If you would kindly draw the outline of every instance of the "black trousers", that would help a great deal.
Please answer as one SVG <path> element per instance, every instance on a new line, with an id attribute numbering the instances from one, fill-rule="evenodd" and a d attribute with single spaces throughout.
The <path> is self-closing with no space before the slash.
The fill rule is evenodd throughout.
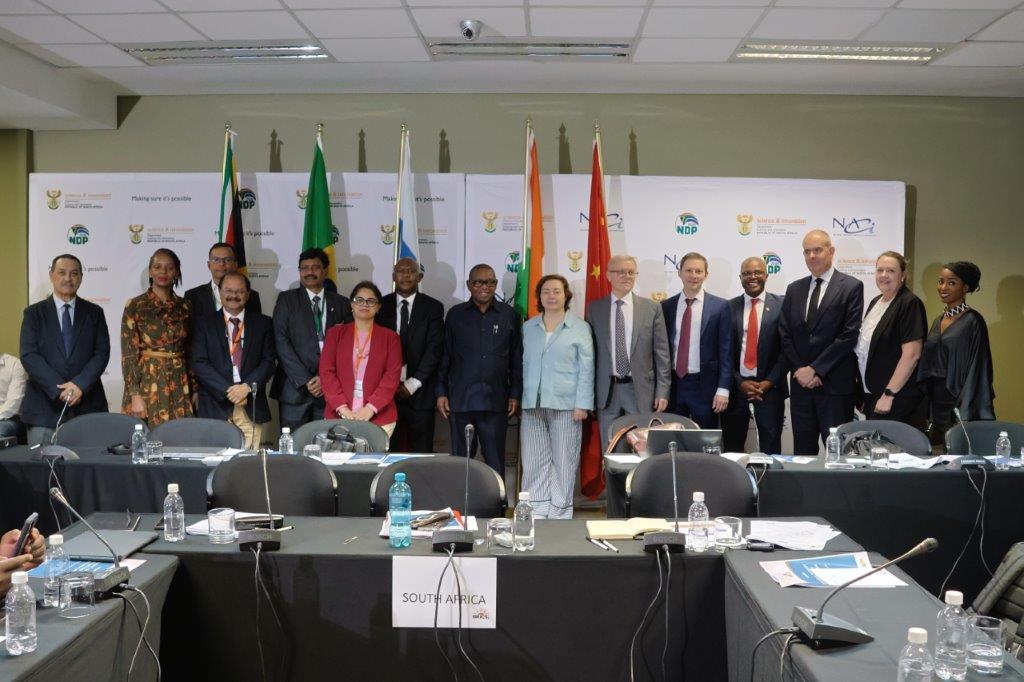
<path id="1" fill-rule="evenodd" d="M 409 400 L 396 398 L 396 405 L 398 412 L 398 418 L 394 433 L 391 439 L 391 450 L 395 452 L 429 453 L 433 452 L 435 427 L 435 408 L 419 409 L 412 407 Z"/>
<path id="2" fill-rule="evenodd" d="M 927 427 L 927 403 L 925 394 L 915 387 L 911 390 L 907 390 L 912 387 L 905 387 L 893 398 L 892 407 L 888 413 L 881 414 L 873 412 L 875 404 L 881 396 L 879 395 L 866 394 L 864 398 L 864 411 L 865 419 L 874 420 L 890 420 L 905 423 L 925 432 Z"/>
<path id="3" fill-rule="evenodd" d="M 293 434 L 298 428 L 307 423 L 324 418 L 325 402 L 323 397 L 309 399 L 305 403 L 295 404 L 279 402 L 279 414 L 281 427 L 289 427 Z"/>
<path id="4" fill-rule="evenodd" d="M 842 395 L 829 395 L 823 388 L 807 389 L 794 380 L 791 384 L 790 406 L 794 444 L 794 454 L 802 456 L 817 456 L 819 451 L 819 437 L 822 444 L 827 439 L 830 427 L 835 427 L 852 421 L 855 399 L 854 394 Z"/>
<path id="5" fill-rule="evenodd" d="M 956 421 L 953 410 L 957 405 L 957 398 L 947 390 L 945 377 L 933 377 L 928 380 L 927 386 L 928 398 L 930 409 L 930 426 L 928 430 L 929 440 L 933 446 L 944 446 L 946 433 Z"/>
<path id="6" fill-rule="evenodd" d="M 471 423 L 475 429 L 471 452 L 476 453 L 477 449 L 481 449 L 486 463 L 503 477 L 505 473 L 505 448 L 508 419 L 506 412 L 484 411 L 476 411 L 456 412 L 452 411 L 449 416 L 451 431 L 451 449 L 453 455 L 466 457 L 465 426 Z"/>
<path id="7" fill-rule="evenodd" d="M 785 410 L 785 398 L 764 400 L 754 403 L 755 420 L 761 452 L 768 454 L 781 454 L 781 440 Z M 728 452 L 744 452 L 750 417 L 746 399 L 742 399 L 737 403 L 733 403 L 721 416 L 724 450 Z"/>

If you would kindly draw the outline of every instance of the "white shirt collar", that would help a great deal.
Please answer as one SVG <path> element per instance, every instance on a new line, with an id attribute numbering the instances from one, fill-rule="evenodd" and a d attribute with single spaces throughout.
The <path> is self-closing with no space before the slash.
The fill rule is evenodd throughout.
<path id="1" fill-rule="evenodd" d="M 311 303 L 312 303 L 314 297 L 318 297 L 322 303 L 325 299 L 326 289 L 322 289 L 319 293 L 316 293 L 304 287 L 304 288 Z"/>
<path id="2" fill-rule="evenodd" d="M 400 308 L 402 301 L 407 301 L 410 308 L 414 305 L 414 300 L 419 292 L 414 292 L 407 297 L 404 297 L 396 293 L 396 305 Z"/>
<path id="3" fill-rule="evenodd" d="M 823 281 L 823 285 L 827 286 L 830 282 L 835 273 L 835 267 L 833 266 L 823 273 L 820 277 Z M 813 274 L 810 274 L 812 284 L 816 278 Z"/>
<path id="4" fill-rule="evenodd" d="M 222 308 L 222 311 L 224 315 L 225 321 L 228 322 L 231 317 L 236 317 L 241 321 L 239 322 L 244 324 L 245 311 L 244 307 L 240 313 L 236 315 L 230 315 L 226 309 Z"/>
<path id="5" fill-rule="evenodd" d="M 702 287 L 693 298 L 702 304 L 704 300 L 704 295 L 705 293 Z M 684 291 L 680 293 L 680 298 L 684 303 L 688 297 Z"/>
<path id="6" fill-rule="evenodd" d="M 759 295 L 755 297 L 750 297 L 745 291 L 744 293 L 745 303 L 749 304 L 750 301 L 755 298 L 763 304 L 766 299 L 766 290 L 763 289 Z"/>
<path id="7" fill-rule="evenodd" d="M 616 302 L 614 301 L 622 300 L 625 307 L 632 307 L 632 290 L 623 297 L 621 298 L 617 297 L 613 291 L 611 295 L 612 303 L 613 308 Z"/>
<path id="8" fill-rule="evenodd" d="M 66 303 L 70 305 L 72 313 L 75 310 L 77 301 L 77 296 L 66 302 L 60 298 L 56 294 L 52 294 L 52 298 L 57 309 L 58 313 L 61 313 L 65 304 Z"/>

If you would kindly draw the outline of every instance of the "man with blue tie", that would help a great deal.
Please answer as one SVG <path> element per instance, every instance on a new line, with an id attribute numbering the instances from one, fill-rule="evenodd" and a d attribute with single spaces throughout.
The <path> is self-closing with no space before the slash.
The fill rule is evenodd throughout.
<path id="1" fill-rule="evenodd" d="M 66 403 L 67 407 L 63 421 L 82 414 L 108 411 L 107 401 L 100 377 L 108 363 L 110 351 L 109 334 L 103 311 L 98 305 L 77 297 L 83 271 L 81 262 L 75 255 L 63 254 L 52 260 L 49 272 L 54 294 L 25 308 L 20 336 L 20 360 L 29 377 L 21 407 L 21 417 L 27 428 L 28 445 L 49 443 Z"/>
<path id="2" fill-rule="evenodd" d="M 673 360 L 672 393 L 673 412 L 691 418 L 702 428 L 718 428 L 718 416 L 727 408 L 732 383 L 731 364 L 732 332 L 729 310 L 726 300 L 703 291 L 703 284 L 709 272 L 706 257 L 693 251 L 684 255 L 678 264 L 678 275 L 683 285 L 682 292 L 662 302 L 663 311 Z"/>
<path id="3" fill-rule="evenodd" d="M 783 297 L 765 292 L 768 275 L 765 260 L 756 256 L 745 259 L 741 264 L 740 281 L 745 293 L 730 300 L 734 345 L 732 356 L 733 386 L 728 409 L 722 416 L 724 450 L 731 452 L 743 452 L 747 435 L 751 406 L 754 412 L 760 452 L 772 454 L 780 453 L 787 390 L 785 358 L 781 351 L 779 324 Z"/>

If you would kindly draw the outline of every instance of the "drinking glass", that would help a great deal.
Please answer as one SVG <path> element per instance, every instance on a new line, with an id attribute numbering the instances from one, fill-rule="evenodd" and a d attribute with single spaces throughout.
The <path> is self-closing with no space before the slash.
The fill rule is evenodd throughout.
<path id="1" fill-rule="evenodd" d="M 994 617 L 975 615 L 970 618 L 967 639 L 967 661 L 971 670 L 986 675 L 999 675 L 1003 669 L 1003 642 L 1002 623 L 1000 619 Z"/>
<path id="2" fill-rule="evenodd" d="M 234 509 L 228 508 L 216 508 L 208 511 L 208 520 L 209 540 L 211 544 L 231 544 L 236 538 L 236 514 Z"/>
<path id="3" fill-rule="evenodd" d="M 83 571 L 65 573 L 60 577 L 59 586 L 59 608 L 58 615 L 63 618 L 73 619 L 85 617 L 91 615 L 95 610 L 94 576 L 91 572 Z"/>
<path id="4" fill-rule="evenodd" d="M 721 450 L 720 446 L 716 445 L 711 445 L 703 445 L 703 450 L 704 454 L 717 456 L 721 456 Z"/>
<path id="5" fill-rule="evenodd" d="M 163 443 L 159 441 L 147 441 L 145 447 L 146 459 L 147 463 L 158 464 L 163 463 L 164 458 Z"/>
<path id="6" fill-rule="evenodd" d="M 493 554 L 511 554 L 513 545 L 512 528 L 512 524 L 511 520 L 504 518 L 493 518 L 488 521 L 486 537 L 487 537 L 487 550 Z"/>
<path id="7" fill-rule="evenodd" d="M 318 461 L 322 461 L 323 450 L 320 445 L 316 444 L 305 445 L 303 449 L 303 456 L 314 459 Z"/>
<path id="8" fill-rule="evenodd" d="M 889 469 L 889 451 L 883 447 L 872 447 L 870 452 L 871 460 L 870 464 L 874 468 Z"/>
<path id="9" fill-rule="evenodd" d="M 723 516 L 714 518 L 713 526 L 714 538 L 716 550 L 720 552 L 725 552 L 726 550 L 740 547 L 742 543 L 742 521 L 739 517 Z"/>

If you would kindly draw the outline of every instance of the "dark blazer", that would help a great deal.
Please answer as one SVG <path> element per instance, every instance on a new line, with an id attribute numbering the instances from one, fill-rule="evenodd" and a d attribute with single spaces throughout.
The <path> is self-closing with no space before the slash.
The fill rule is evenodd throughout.
<path id="1" fill-rule="evenodd" d="M 902 355 L 902 344 L 917 340 L 923 341 L 927 333 L 927 321 L 924 303 L 904 285 L 883 314 L 873 332 L 869 347 L 865 375 L 866 383 L 865 392 L 878 397 L 886 387 Z M 920 392 L 917 385 L 915 372 L 900 391 L 915 394 Z M 865 313 L 870 312 L 880 299 L 881 294 L 872 300 Z"/>
<path id="2" fill-rule="evenodd" d="M 773 382 L 773 387 L 769 393 L 765 395 L 765 399 L 784 399 L 788 394 L 788 385 L 785 380 L 788 369 L 781 345 L 779 330 L 779 322 L 782 311 L 783 297 L 772 293 L 765 293 L 764 308 L 761 312 L 761 322 L 758 334 L 757 363 L 757 373 L 753 378 L 758 381 L 767 380 Z M 738 385 L 746 379 L 740 373 L 741 354 L 744 319 L 745 294 L 729 300 L 732 321 L 733 345 L 732 361 L 733 389 L 730 398 L 743 397 Z"/>
<path id="3" fill-rule="evenodd" d="M 720 387 L 729 391 L 732 386 L 731 358 L 732 354 L 732 325 L 727 301 L 705 291 L 701 314 L 700 337 L 700 364 L 699 387 L 700 396 L 710 401 Z M 661 302 L 667 333 L 673 386 L 678 378 L 675 369 L 676 353 L 674 349 L 675 339 L 675 319 L 682 294 L 678 294 Z"/>
<path id="4" fill-rule="evenodd" d="M 374 325 L 363 381 L 363 404 L 372 404 L 378 411 L 371 421 L 379 426 L 396 422 L 398 415 L 394 399 L 400 380 L 402 361 L 400 340 L 395 332 L 379 325 Z M 320 364 L 320 374 L 326 403 L 324 419 L 337 419 L 336 409 L 344 404 L 352 408 L 355 377 L 353 362 L 355 327 L 354 323 L 332 327 L 327 335 Z"/>
<path id="5" fill-rule="evenodd" d="M 408 323 L 407 341 L 403 345 L 403 358 L 407 368 L 407 377 L 417 379 L 422 385 L 409 399 L 409 405 L 415 409 L 434 409 L 436 402 L 433 391 L 436 378 L 436 372 L 443 354 L 444 338 L 444 307 L 439 301 L 421 292 L 417 292 Z M 383 296 L 382 304 L 377 316 L 377 323 L 397 332 L 398 322 L 397 297 L 394 292 Z"/>
<path id="6" fill-rule="evenodd" d="M 108 411 L 107 401 L 100 377 L 108 364 L 110 352 L 109 334 L 102 307 L 78 297 L 76 301 L 73 328 L 73 347 L 70 356 L 65 355 L 57 312 L 52 295 L 24 309 L 20 338 L 20 360 L 29 377 L 20 411 L 21 420 L 27 425 L 54 428 L 63 406 L 58 385 L 72 380 L 84 393 L 77 405 L 68 408 L 64 420 L 83 414 Z"/>
<path id="7" fill-rule="evenodd" d="M 313 398 L 304 384 L 319 373 L 320 349 L 315 332 L 311 305 L 306 288 L 298 287 L 279 294 L 273 312 L 273 323 L 276 351 L 279 363 L 270 396 L 287 404 L 302 404 Z M 346 297 L 329 291 L 325 288 L 322 293 L 326 305 L 324 332 L 335 325 L 353 320 L 351 306 Z"/>
<path id="8" fill-rule="evenodd" d="M 235 407 L 226 397 L 226 392 L 234 383 L 228 338 L 228 331 L 223 312 L 213 311 L 193 323 L 195 334 L 192 339 L 192 370 L 199 382 L 198 405 L 198 417 L 228 420 Z M 271 318 L 264 315 L 246 311 L 244 318 L 242 350 L 241 383 L 258 385 L 255 395 L 255 423 L 265 423 L 271 419 L 265 387 L 274 374 L 275 362 L 274 338 Z M 252 419 L 252 403 L 247 403 L 247 412 Z"/>
<path id="9" fill-rule="evenodd" d="M 185 292 L 184 297 L 191 305 L 192 321 L 205 319 L 207 314 L 218 310 L 211 289 L 211 282 L 207 281 L 201 285 L 190 289 Z M 249 299 L 245 307 L 245 312 L 247 316 L 252 313 L 261 314 L 262 308 L 259 293 L 254 290 L 250 290 Z"/>
<path id="10" fill-rule="evenodd" d="M 860 388 L 858 363 L 854 351 L 859 334 L 863 308 L 863 283 L 854 278 L 836 270 L 821 300 L 816 317 L 810 327 L 805 320 L 805 312 L 811 289 L 811 276 L 801 278 L 788 286 L 783 302 L 780 323 L 780 334 L 783 350 L 791 371 L 810 365 L 821 378 L 824 391 L 830 395 L 846 395 L 858 393 Z"/>

